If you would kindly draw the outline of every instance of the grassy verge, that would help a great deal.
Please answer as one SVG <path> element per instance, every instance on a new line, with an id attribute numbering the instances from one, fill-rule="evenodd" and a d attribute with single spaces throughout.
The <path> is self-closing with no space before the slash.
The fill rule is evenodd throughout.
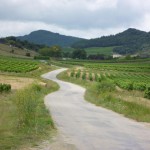
<path id="1" fill-rule="evenodd" d="M 43 99 L 45 95 L 58 89 L 58 85 L 55 83 L 51 81 L 43 81 L 47 83 L 44 86 L 36 83 L 31 85 L 24 89 L 20 90 L 16 92 L 12 92 L 8 94 L 5 93 L 1 95 L 0 100 L 0 112 L 1 116 L 0 121 L 0 149 L 22 149 L 23 147 L 32 146 L 36 145 L 39 140 L 42 140 L 50 136 L 54 128 L 54 124 L 51 117 L 50 116 L 48 111 L 45 107 Z"/>
<path id="2" fill-rule="evenodd" d="M 85 99 L 90 102 L 96 104 L 97 106 L 101 106 L 107 108 L 124 115 L 125 116 L 141 122 L 150 122 L 150 108 L 143 104 L 144 105 L 141 105 L 132 101 L 125 101 L 119 98 L 114 96 L 114 92 L 115 93 L 120 91 L 116 91 L 115 85 L 111 82 L 106 80 L 107 81 L 104 81 L 97 83 L 83 80 L 78 78 L 78 79 L 74 77 L 68 77 L 68 73 L 64 72 L 58 75 L 59 80 L 60 79 L 77 84 L 82 86 L 86 88 Z"/>

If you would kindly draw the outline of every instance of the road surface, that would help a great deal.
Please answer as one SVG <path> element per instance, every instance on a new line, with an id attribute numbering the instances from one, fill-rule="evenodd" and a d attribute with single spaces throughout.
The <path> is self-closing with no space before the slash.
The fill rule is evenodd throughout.
<path id="1" fill-rule="evenodd" d="M 84 100 L 85 89 L 79 86 L 75 85 L 71 83 L 60 81 L 55 76 L 66 69 L 59 69 L 43 75 L 43 77 L 54 81 L 58 83 L 60 87 L 58 91 L 51 94 L 47 95 L 45 99 L 45 103 L 48 109 L 49 109 L 56 124 L 57 129 L 64 138 L 67 143 L 75 145 L 77 150 L 150 150 L 150 128 L 142 123 L 137 122 L 124 117 L 121 115 L 111 111 L 104 108 L 98 107 Z"/>

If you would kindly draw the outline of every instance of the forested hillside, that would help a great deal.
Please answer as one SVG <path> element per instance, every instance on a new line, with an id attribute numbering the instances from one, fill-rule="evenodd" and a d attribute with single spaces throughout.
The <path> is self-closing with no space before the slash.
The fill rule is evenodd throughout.
<path id="1" fill-rule="evenodd" d="M 26 41 L 22 41 L 16 38 L 17 37 L 9 36 L 11 37 L 1 38 L 0 39 L 0 44 L 4 44 L 9 45 L 13 47 L 18 47 L 16 48 L 25 49 L 23 48 L 27 49 L 37 51 L 42 48 L 46 46 L 44 45 L 42 45 L 31 43 L 25 40 Z"/>
<path id="2" fill-rule="evenodd" d="M 75 48 L 81 48 L 98 47 L 104 47 L 115 46 L 113 50 L 113 52 L 115 52 L 121 54 L 134 54 L 140 51 L 149 51 L 150 47 L 150 32 L 146 32 L 135 29 L 129 28 L 129 29 L 121 33 L 114 35 L 106 36 L 102 36 L 104 37 L 94 39 L 86 40 L 82 40 L 73 44 L 72 47 Z"/>
<path id="3" fill-rule="evenodd" d="M 69 36 L 61 35 L 57 33 L 54 33 L 49 31 L 43 30 L 40 30 L 32 32 L 28 35 L 22 36 L 21 36 L 17 38 L 23 41 L 26 40 L 33 43 L 38 44 L 43 44 L 49 46 L 58 45 L 62 47 L 69 47 L 74 43 L 79 41 L 83 39 L 75 37 Z"/>

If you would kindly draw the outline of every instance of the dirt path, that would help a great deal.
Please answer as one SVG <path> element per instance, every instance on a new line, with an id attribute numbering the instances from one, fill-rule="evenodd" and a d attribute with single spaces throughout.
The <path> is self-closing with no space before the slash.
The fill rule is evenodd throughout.
<path id="1" fill-rule="evenodd" d="M 79 86 L 56 79 L 56 75 L 65 69 L 58 69 L 60 70 L 53 71 L 42 76 L 45 78 L 50 79 L 56 82 L 60 85 L 60 89 L 56 92 L 48 95 L 45 99 L 45 104 L 50 110 L 59 132 L 63 137 L 65 142 L 70 144 L 75 145 L 78 150 L 150 150 L 150 128 L 145 126 L 144 124 L 135 122 L 109 110 L 99 107 L 89 103 L 84 100 L 84 95 L 85 89 Z"/>

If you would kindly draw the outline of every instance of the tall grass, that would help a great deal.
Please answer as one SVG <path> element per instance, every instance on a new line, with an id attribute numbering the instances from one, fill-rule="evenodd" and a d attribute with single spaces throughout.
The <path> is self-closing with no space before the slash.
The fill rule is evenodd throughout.
<path id="1" fill-rule="evenodd" d="M 18 147 L 22 146 L 32 145 L 36 144 L 39 140 L 49 137 L 55 127 L 51 117 L 48 111 L 45 107 L 43 98 L 46 94 L 56 90 L 58 89 L 58 85 L 50 81 L 47 84 L 47 86 L 43 86 L 38 84 L 33 84 L 28 87 L 17 92 L 12 95 L 10 95 L 10 98 L 6 98 L 5 100 L 1 100 L 0 104 L 2 104 L 3 110 L 5 113 L 0 112 L 3 114 L 1 114 L 0 123 L 0 149 L 18 149 Z"/>

